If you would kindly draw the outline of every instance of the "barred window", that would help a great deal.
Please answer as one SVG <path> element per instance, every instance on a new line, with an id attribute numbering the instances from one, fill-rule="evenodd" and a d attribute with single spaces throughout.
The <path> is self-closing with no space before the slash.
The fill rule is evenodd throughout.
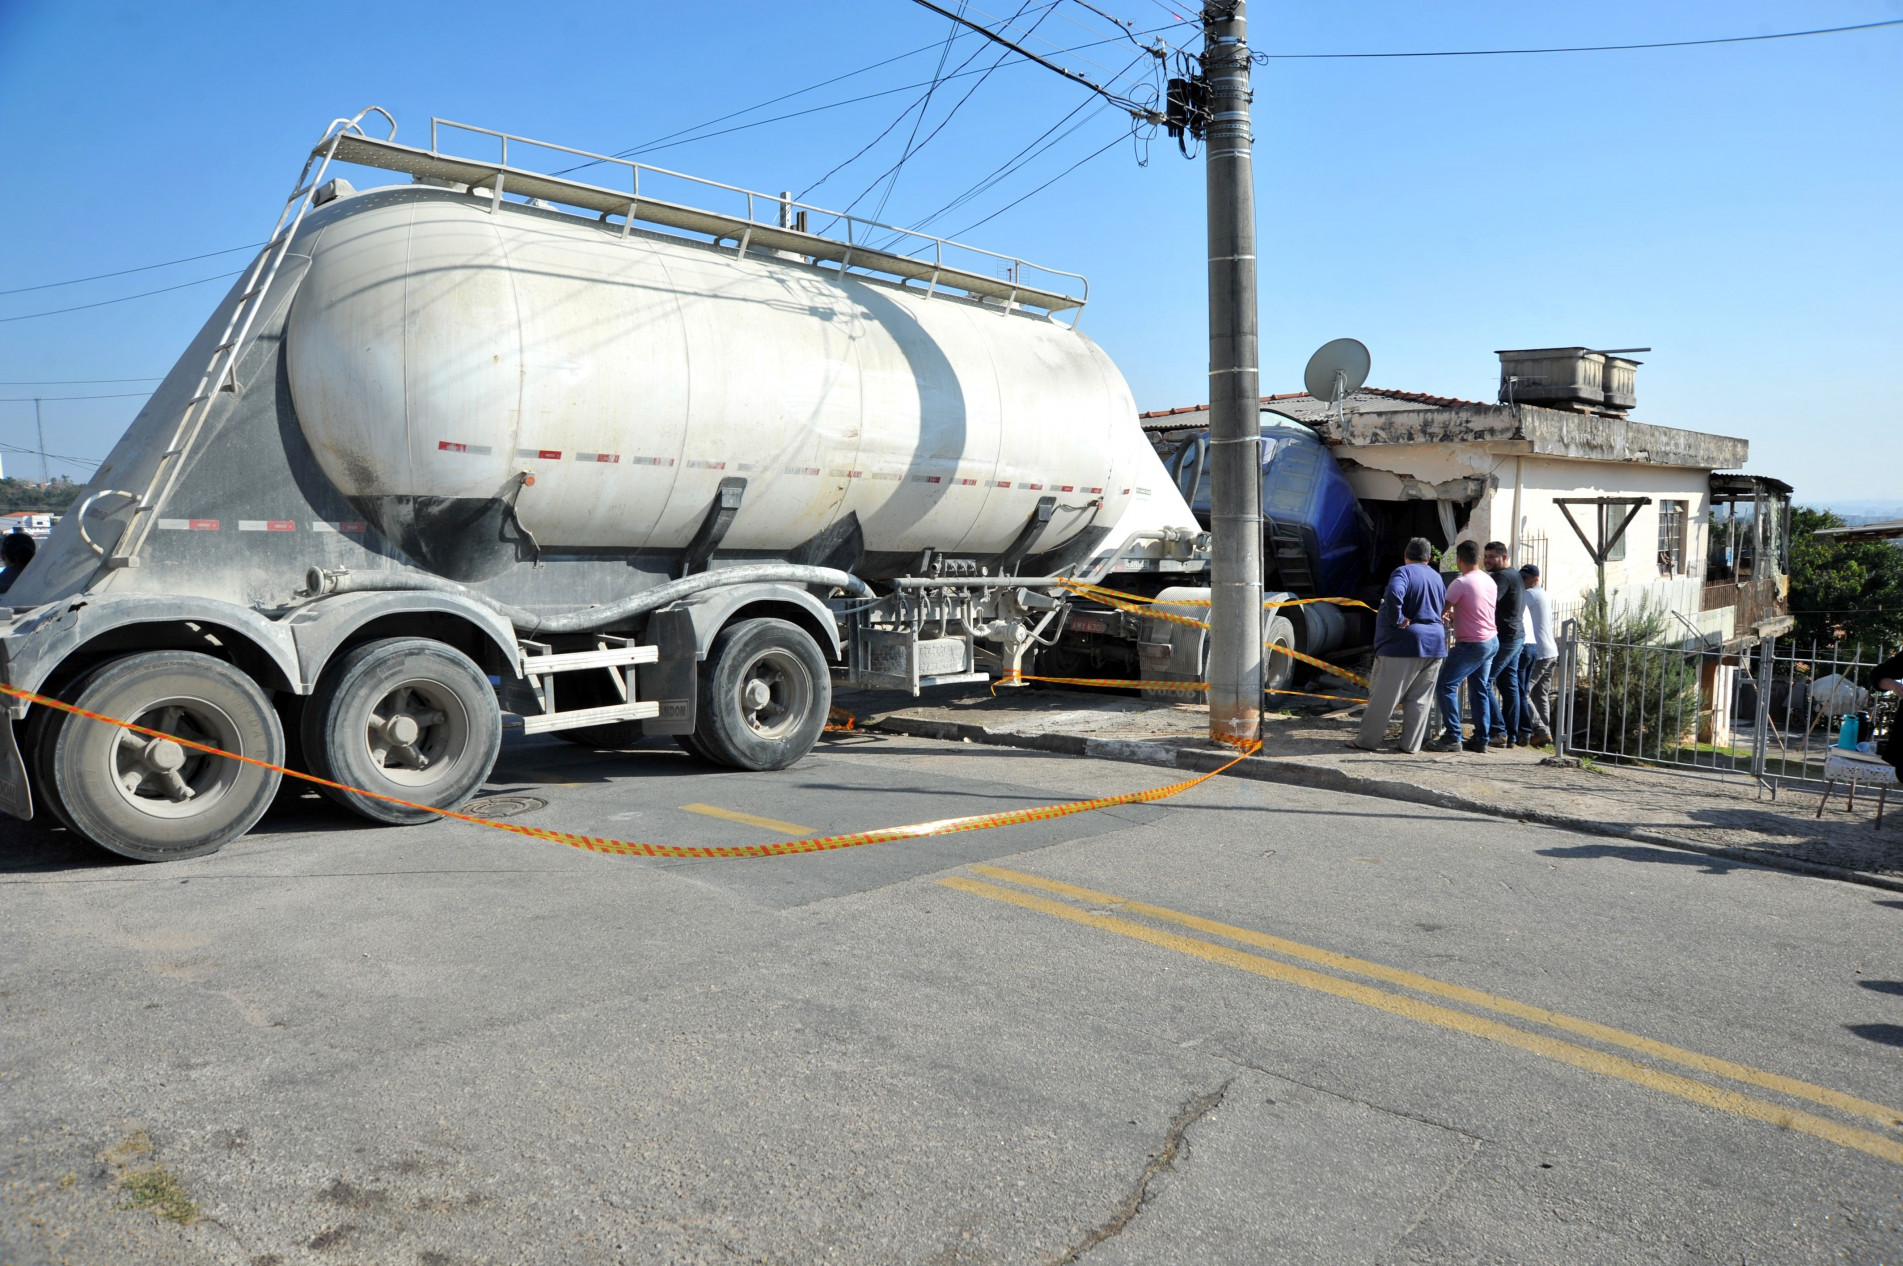
<path id="1" fill-rule="evenodd" d="M 1685 560 L 1688 502 L 1681 500 L 1665 500 L 1659 502 L 1658 525 L 1658 567 L 1661 575 L 1678 575 L 1686 572 Z"/>

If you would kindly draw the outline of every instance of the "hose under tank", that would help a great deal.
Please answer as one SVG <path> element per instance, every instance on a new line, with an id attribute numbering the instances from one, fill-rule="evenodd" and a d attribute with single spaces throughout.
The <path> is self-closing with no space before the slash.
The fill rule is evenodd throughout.
<path id="1" fill-rule="evenodd" d="M 451 593 L 484 606 L 509 620 L 519 632 L 560 634 L 591 632 L 708 590 L 742 583 L 784 583 L 842 588 L 855 597 L 868 598 L 876 596 L 864 581 L 848 572 L 826 567 L 775 563 L 742 565 L 703 572 L 664 584 L 610 604 L 548 617 L 493 599 L 457 582 L 419 573 L 363 573 L 312 568 L 307 575 L 306 594 L 312 598 L 350 592 L 429 591 Z"/>

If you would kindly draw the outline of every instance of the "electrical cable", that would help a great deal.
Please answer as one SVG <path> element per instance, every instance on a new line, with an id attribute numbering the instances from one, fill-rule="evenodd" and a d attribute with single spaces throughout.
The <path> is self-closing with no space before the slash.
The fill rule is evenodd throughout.
<path id="1" fill-rule="evenodd" d="M 1109 103 L 1096 102 L 1096 109 L 1044 145 L 1045 139 L 1093 102 L 1086 98 L 1076 107 L 1001 166 L 947 203 L 922 219 L 914 222 L 912 227 L 919 230 L 989 190 L 1039 157 L 1109 108 Z"/>
<path id="2" fill-rule="evenodd" d="M 995 211 L 950 235 L 954 239 L 959 238 L 1041 192 L 1128 138 L 1136 135 L 1136 128 L 1117 137 L 1101 148 L 1084 157 L 1049 180 Z"/>
<path id="3" fill-rule="evenodd" d="M 10 397 L 0 398 L 0 403 L 23 403 L 105 399 L 142 397 L 149 397 L 152 393 L 148 391 L 124 393 L 111 393 L 92 395 L 26 397 Z"/>
<path id="4" fill-rule="evenodd" d="M 971 28 L 992 41 L 1086 88 L 1130 113 L 1135 118 L 1152 122 L 1163 121 L 1151 105 L 1137 102 L 1127 97 L 1122 97 L 1104 88 L 1085 76 L 1065 68 L 994 32 L 942 7 L 931 0 L 913 0 L 919 5 Z"/>
<path id="5" fill-rule="evenodd" d="M 1428 51 L 1349 53 L 1254 53 L 1251 60 L 1261 63 L 1274 60 L 1377 59 L 1525 55 L 1644 50 L 1718 45 L 1786 39 L 1866 30 L 1903 25 L 1903 19 L 1892 19 L 1852 25 L 1746 36 L 1594 46 Z"/>
<path id="6" fill-rule="evenodd" d="M 0 317 L 1 324 L 106 306 L 192 287 L 236 276 L 246 270 L 240 269 L 227 273 L 177 285 L 101 301 L 59 309 L 4 317 Z"/>
<path id="7" fill-rule="evenodd" d="M 239 251 L 257 249 L 263 246 L 262 242 L 144 266 L 69 280 L 23 287 L 0 291 L 0 296 L 4 296 L 61 287 L 159 269 L 187 262 L 193 262 Z"/>
<path id="8" fill-rule="evenodd" d="M 1072 134 L 1108 106 L 1103 104 L 1047 145 L 1040 144 L 1091 103 L 1086 97 L 1079 105 L 1068 112 L 1004 163 L 948 202 L 912 224 L 913 230 L 922 230 L 925 226 L 995 186 Z M 1140 57 L 1129 63 L 1134 66 Z"/>
<path id="9" fill-rule="evenodd" d="M 891 176 L 886 189 L 871 217 L 875 222 L 881 218 L 904 165 L 945 129 L 960 110 L 996 70 L 1006 62 L 1009 53 L 1002 53 L 953 106 L 925 139 L 915 145 L 910 143 L 895 164 L 872 183 L 876 186 L 879 180 Z M 1054 0 L 1026 32 L 1032 32 L 1056 10 L 1057 4 Z M 1010 21 L 1014 24 L 1030 6 L 1027 0 Z M 921 124 L 924 116 L 923 110 L 920 117 Z M 917 124 L 912 135 L 916 136 Z"/>
<path id="10" fill-rule="evenodd" d="M 893 188 L 896 184 L 897 175 L 912 151 L 913 143 L 928 113 L 932 99 L 943 80 L 944 69 L 952 44 L 959 31 L 955 24 L 947 32 L 933 80 L 918 105 L 918 114 L 912 125 L 912 129 L 902 150 L 899 162 L 873 181 L 875 182 L 859 195 L 861 199 L 888 174 L 892 177 L 891 183 L 880 200 L 879 206 L 874 212 L 872 218 L 876 220 L 883 210 Z M 958 69 L 963 70 L 977 56 L 975 51 Z M 1018 16 L 1029 6 L 1029 0 L 1019 8 Z M 850 211 L 859 199 L 855 198 L 852 203 L 848 203 L 846 210 Z M 986 78 L 991 70 L 996 70 L 996 62 L 986 73 Z M 960 0 L 960 8 L 964 8 L 964 0 Z M 981 77 L 979 83 L 984 82 Z"/>
<path id="11" fill-rule="evenodd" d="M 75 380 L 0 380 L 0 386 L 16 387 L 21 386 L 79 385 L 111 384 L 133 382 L 160 382 L 164 376 L 146 376 L 134 378 L 118 378 Z"/>
<path id="12" fill-rule="evenodd" d="M 51 453 L 43 453 L 39 450 L 0 443 L 0 451 L 29 455 L 43 456 L 50 461 L 59 461 L 71 464 L 95 466 L 101 464 L 100 459 L 86 459 Z"/>

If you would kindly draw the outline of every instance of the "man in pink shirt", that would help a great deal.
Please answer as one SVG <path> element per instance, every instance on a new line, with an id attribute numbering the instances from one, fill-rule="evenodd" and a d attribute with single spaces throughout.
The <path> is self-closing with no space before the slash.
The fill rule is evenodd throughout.
<path id="1" fill-rule="evenodd" d="M 1455 643 L 1444 662 L 1437 685 L 1437 699 L 1445 729 L 1440 739 L 1424 745 L 1425 749 L 1441 752 L 1461 749 L 1486 754 L 1494 704 L 1490 687 L 1492 662 L 1499 648 L 1496 624 L 1497 587 L 1489 575 L 1479 570 L 1480 548 L 1476 541 L 1460 541 L 1455 552 L 1460 576 L 1448 586 L 1444 618 L 1451 625 Z M 1463 743 L 1459 686 L 1470 677 L 1478 684 L 1470 692 L 1474 709 L 1475 740 Z"/>

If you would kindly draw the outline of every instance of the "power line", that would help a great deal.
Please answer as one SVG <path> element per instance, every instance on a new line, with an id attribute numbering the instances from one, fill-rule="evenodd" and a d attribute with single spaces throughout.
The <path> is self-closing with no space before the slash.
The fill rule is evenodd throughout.
<path id="1" fill-rule="evenodd" d="M 1083 75 L 1065 68 L 990 30 L 944 8 L 930 0 L 913 0 L 919 5 L 970 28 L 996 43 L 1086 88 L 1123 109 L 1139 120 L 1161 123 L 1163 119 L 1151 107 L 1114 94 Z"/>
<path id="2" fill-rule="evenodd" d="M 164 376 L 144 376 L 146 377 L 75 380 L 10 380 L 0 381 L 0 386 L 14 386 L 85 385 L 137 382 L 152 382 L 161 381 Z"/>
<path id="3" fill-rule="evenodd" d="M 874 220 L 882 213 L 884 206 L 896 184 L 896 179 L 906 160 L 910 155 L 919 130 L 928 114 L 932 98 L 943 81 L 944 69 L 952 44 L 958 35 L 958 29 L 956 25 L 948 29 L 940 54 L 938 65 L 935 70 L 933 80 L 918 105 L 918 115 L 913 123 L 911 131 L 903 148 L 898 163 L 874 180 L 873 184 L 860 194 L 859 198 L 864 198 L 877 183 L 887 175 L 892 176 L 892 182 L 888 187 L 885 195 L 881 197 L 878 209 L 873 214 Z M 962 71 L 977 56 L 975 52 L 957 67 Z M 846 210 L 850 211 L 859 199 L 855 198 L 852 203 L 848 204 Z M 1020 8 L 1019 15 L 1028 6 L 1029 0 Z M 996 70 L 996 62 L 990 69 Z"/>
<path id="4" fill-rule="evenodd" d="M 1756 42 L 1849 32 L 1903 25 L 1902 18 L 1860 24 L 1759 35 L 1595 46 L 1429 51 L 1344 53 L 1254 53 L 1255 61 L 1290 60 L 1420 58 L 1549 54 L 1658 49 Z"/>
<path id="5" fill-rule="evenodd" d="M 265 243 L 256 243 L 179 259 L 97 275 L 0 291 L 0 296 L 10 295 L 61 287 L 159 269 L 185 263 L 261 247 Z"/>
<path id="6" fill-rule="evenodd" d="M 703 122 L 653 139 L 617 153 L 615 157 L 626 157 L 675 138 L 792 98 L 909 58 L 939 47 L 939 41 L 935 41 L 909 51 L 833 77 Z"/>
<path id="7" fill-rule="evenodd" d="M 43 453 L 41 450 L 0 443 L 0 451 L 17 453 L 25 455 L 39 455 L 50 460 L 56 460 L 77 465 L 96 466 L 100 464 L 102 459 L 87 459 L 51 453 Z"/>
<path id="8" fill-rule="evenodd" d="M 1009 53 L 1001 53 L 935 127 L 925 140 L 914 145 L 909 141 L 897 162 L 886 172 L 874 180 L 873 187 L 889 174 L 890 180 L 872 216 L 875 221 L 882 216 L 902 170 L 909 159 L 928 145 L 947 127 L 959 111 L 998 68 L 1005 63 Z M 1056 10 L 1058 0 L 1046 5 L 1044 11 L 1026 32 L 1032 32 Z M 1028 0 L 1009 21 L 1015 23 L 1030 6 Z M 924 121 L 924 110 L 920 114 L 919 125 Z M 918 125 L 914 125 L 913 135 L 915 139 Z M 854 204 L 848 204 L 847 210 Z M 870 193 L 871 185 L 866 192 Z"/>
<path id="9" fill-rule="evenodd" d="M 5 323 L 48 316 L 106 306 L 201 285 L 239 275 L 245 270 L 241 269 L 227 273 L 177 285 L 82 305 L 0 318 L 0 323 Z"/>
<path id="10" fill-rule="evenodd" d="M 1045 145 L 1045 140 L 1093 102 L 1086 98 L 1074 108 L 1002 164 L 948 202 L 912 224 L 913 229 L 922 230 L 931 223 L 986 192 L 1065 139 L 1109 107 L 1107 103 L 1097 102 L 1097 108 Z"/>
<path id="11" fill-rule="evenodd" d="M 1061 180 L 1079 168 L 1135 134 L 1135 128 L 1123 135 L 1117 137 L 1101 148 L 1084 157 L 1042 184 L 997 210 L 950 235 L 954 239 L 962 238 L 965 234 L 986 223 Z"/>
<path id="12" fill-rule="evenodd" d="M 148 397 L 153 393 L 147 392 L 114 393 L 90 395 L 27 397 L 14 397 L 0 398 L 0 403 L 32 403 L 38 401 L 50 402 L 72 400 L 87 400 L 144 397 Z"/>

